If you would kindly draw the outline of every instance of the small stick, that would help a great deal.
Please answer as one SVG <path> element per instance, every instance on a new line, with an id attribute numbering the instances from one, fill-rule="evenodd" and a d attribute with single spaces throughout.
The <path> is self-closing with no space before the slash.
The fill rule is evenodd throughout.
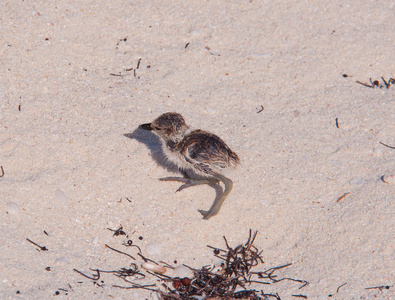
<path id="1" fill-rule="evenodd" d="M 48 251 L 48 250 L 45 246 L 41 246 L 27 238 L 25 239 L 34 245 L 40 248 L 40 250 L 44 251 Z"/>
<path id="2" fill-rule="evenodd" d="M 338 293 L 340 288 L 348 283 L 345 283 L 341 285 L 337 288 L 336 293 Z M 328 297 L 330 297 L 334 296 L 334 294 L 329 294 Z"/>
<path id="3" fill-rule="evenodd" d="M 274 294 L 269 294 L 263 293 L 261 290 L 261 295 L 265 297 L 267 296 L 274 297 L 278 300 L 281 300 L 280 295 L 279 297 L 278 293 Z"/>
<path id="4" fill-rule="evenodd" d="M 348 283 L 345 283 L 341 285 L 337 288 L 336 293 L 338 293 L 340 288 L 347 284 Z"/>
<path id="5" fill-rule="evenodd" d="M 304 280 L 302 280 L 291 278 L 285 277 L 287 278 L 282 278 L 278 280 L 274 280 L 274 282 L 279 282 L 284 280 L 288 280 L 302 283 L 304 284 L 297 289 L 302 289 L 304 287 L 308 284 L 308 282 Z"/>
<path id="6" fill-rule="evenodd" d="M 395 147 L 394 146 L 390 146 L 381 142 L 378 142 L 381 144 L 389 148 L 394 149 L 395 149 Z M 0 177 L 1 177 L 1 176 L 0 175 Z"/>
<path id="7" fill-rule="evenodd" d="M 3 166 L 0 167 L 1 169 L 1 171 L 2 175 L 1 173 L 0 177 L 3 177 L 5 173 L 4 172 Z"/>
<path id="8" fill-rule="evenodd" d="M 116 76 L 121 77 L 124 76 L 120 74 L 110 73 L 111 76 Z"/>
<path id="9" fill-rule="evenodd" d="M 93 277 L 90 277 L 84 274 L 80 271 L 74 268 L 73 270 L 83 276 L 89 279 L 94 280 L 99 280 L 100 278 L 100 274 L 99 270 L 94 270 L 90 269 L 93 271 L 96 271 L 97 273 L 97 275 L 93 275 Z"/>
<path id="10" fill-rule="evenodd" d="M 111 249 L 112 250 L 121 254 L 123 254 L 135 260 L 136 259 L 132 256 L 126 253 L 111 247 L 106 244 L 105 245 L 106 247 Z"/>
<path id="11" fill-rule="evenodd" d="M 140 254 L 142 252 L 140 247 L 138 245 L 134 245 L 131 240 L 127 240 L 129 241 L 127 243 L 123 243 L 124 246 L 129 247 L 135 247 L 139 250 Z"/>
<path id="12" fill-rule="evenodd" d="M 384 289 L 391 289 L 389 288 L 394 286 L 393 285 L 389 286 L 387 285 L 385 286 L 378 286 L 365 288 L 366 290 L 371 289 L 381 289 L 379 290 Z"/>
<path id="13" fill-rule="evenodd" d="M 339 128 L 338 118 L 335 119 L 336 123 L 336 127 Z"/>
<path id="14" fill-rule="evenodd" d="M 300 295 L 291 295 L 294 297 L 298 297 L 302 298 L 307 299 L 307 296 L 305 295 L 298 294 Z"/>
<path id="15" fill-rule="evenodd" d="M 349 194 L 350 194 L 350 192 L 346 192 L 348 193 L 345 193 L 336 200 L 336 203 L 341 201 L 343 199 Z"/>
<path id="16" fill-rule="evenodd" d="M 155 284 L 140 285 L 130 281 L 125 278 L 121 277 L 125 282 L 132 284 L 133 285 L 129 287 L 125 287 L 117 285 L 113 285 L 113 287 L 121 288 L 124 289 L 128 289 L 139 288 L 148 290 L 153 291 L 158 291 L 155 289 L 151 289 L 148 287 L 154 287 L 157 285 Z"/>
<path id="17" fill-rule="evenodd" d="M 381 78 L 385 84 L 386 88 L 388 89 L 391 83 L 386 81 L 382 76 Z"/>
<path id="18" fill-rule="evenodd" d="M 207 247 L 208 247 L 219 253 L 219 251 L 226 252 L 226 251 L 221 249 L 217 247 L 212 247 L 214 246 L 207 245 Z"/>
<path id="19" fill-rule="evenodd" d="M 261 113 L 264 109 L 264 108 L 261 104 L 259 111 L 258 109 L 257 113 Z"/>
<path id="20" fill-rule="evenodd" d="M 188 48 L 189 44 L 190 45 L 189 41 L 185 46 L 184 49 Z"/>
<path id="21" fill-rule="evenodd" d="M 128 236 L 125 232 L 124 230 L 123 232 L 123 227 L 121 224 L 119 228 L 115 230 L 110 228 L 106 228 L 109 230 L 114 232 L 114 235 L 113 236 L 125 235 L 127 238 Z"/>
<path id="22" fill-rule="evenodd" d="M 367 84 L 363 83 L 359 81 L 357 81 L 355 82 L 365 86 L 369 88 L 374 88 L 374 85 L 371 86 Z"/>
<path id="23" fill-rule="evenodd" d="M 169 264 L 163 261 L 158 261 L 161 263 L 167 267 L 167 268 L 174 269 L 174 267 L 173 267 Z"/>
<path id="24" fill-rule="evenodd" d="M 139 68 L 141 62 L 141 58 L 138 59 L 140 60 L 138 60 L 136 69 L 140 69 Z"/>
<path id="25" fill-rule="evenodd" d="M 155 263 L 156 265 L 160 265 L 158 263 L 150 259 L 145 257 L 140 253 L 137 254 L 146 262 L 149 261 Z"/>
<path id="26" fill-rule="evenodd" d="M 273 271 L 287 267 L 291 265 L 292 265 L 292 263 L 288 263 L 288 264 L 276 267 L 273 267 L 266 270 L 262 272 L 259 273 L 265 273 L 269 271 Z"/>

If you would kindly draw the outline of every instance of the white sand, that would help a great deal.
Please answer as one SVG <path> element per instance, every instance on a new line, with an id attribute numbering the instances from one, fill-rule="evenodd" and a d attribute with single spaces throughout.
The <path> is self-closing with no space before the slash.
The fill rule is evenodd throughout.
<path id="1" fill-rule="evenodd" d="M 114 289 L 111 284 L 128 285 L 109 274 L 103 275 L 104 287 L 99 287 L 75 272 L 73 267 L 90 274 L 89 268 L 114 269 L 129 266 L 129 259 L 104 247 L 105 243 L 135 256 L 138 251 L 121 245 L 127 240 L 124 236 L 115 236 L 107 228 L 117 229 L 121 223 L 130 237 L 150 258 L 197 268 L 212 262 L 212 252 L 205 245 L 224 247 L 223 235 L 233 247 L 246 241 L 249 228 L 259 231 L 255 244 L 261 250 L 265 263 L 260 270 L 292 262 L 280 275 L 309 281 L 309 285 L 299 290 L 300 284 L 288 281 L 268 286 L 259 286 L 267 293 L 278 293 L 282 299 L 297 299 L 292 294 L 306 295 L 310 299 L 395 299 L 395 288 L 365 290 L 366 287 L 395 285 L 394 200 L 395 186 L 381 181 L 380 176 L 395 173 L 395 151 L 380 144 L 395 145 L 395 85 L 388 89 L 368 88 L 354 82 L 395 77 L 395 6 L 393 1 L 118 1 L 81 1 L 10 1 L 1 3 L 0 163 L 6 173 L 0 180 L 0 299 L 50 299 L 58 290 L 61 299 L 137 299 L 151 296 L 147 291 Z M 154 162 L 158 139 L 136 130 L 139 124 L 149 122 L 167 110 L 182 113 L 189 125 L 211 131 L 222 137 L 241 158 L 243 164 L 228 176 L 234 180 L 234 188 L 218 216 L 204 222 L 197 209 L 209 209 L 216 192 L 208 186 L 190 188 L 176 194 L 178 183 L 160 182 L 158 178 L 172 174 Z M 158 254 L 147 254 L 146 245 L 159 244 Z M 26 238 L 47 247 L 50 251 L 38 251 Z M 135 77 L 131 69 L 142 58 Z M 342 283 L 346 283 L 335 296 L 328 298 Z M 134 133 L 134 139 L 124 137 L 126 133 Z M 346 192 L 348 196 L 336 202 Z"/>

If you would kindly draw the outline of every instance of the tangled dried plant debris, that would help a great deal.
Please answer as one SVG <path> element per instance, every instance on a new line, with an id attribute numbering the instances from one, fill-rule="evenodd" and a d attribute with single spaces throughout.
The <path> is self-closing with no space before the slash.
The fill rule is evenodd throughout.
<path id="1" fill-rule="evenodd" d="M 281 300 L 280 296 L 277 294 L 264 293 L 251 287 L 259 285 L 268 285 L 287 280 L 302 283 L 299 289 L 307 285 L 307 281 L 287 277 L 279 278 L 274 272 L 292 265 L 288 264 L 271 268 L 264 271 L 253 271 L 252 269 L 264 263 L 261 254 L 262 253 L 254 244 L 257 233 L 250 230 L 247 242 L 232 248 L 224 236 L 226 250 L 208 245 L 213 251 L 215 257 L 219 258 L 222 262 L 219 266 L 204 266 L 200 269 L 196 269 L 183 265 L 192 271 L 193 275 L 191 278 L 186 277 L 182 278 L 176 277 L 172 277 L 159 273 L 155 273 L 145 270 L 153 278 L 157 278 L 160 284 L 137 284 L 132 280 L 138 280 L 147 277 L 139 268 L 137 264 L 132 263 L 131 267 L 108 271 L 96 269 L 90 269 L 97 273 L 91 277 L 75 269 L 74 270 L 85 277 L 95 281 L 99 279 L 101 273 L 109 273 L 113 274 L 128 284 L 127 286 L 117 285 L 112 285 L 113 287 L 125 289 L 143 289 L 156 292 L 159 298 L 165 300 L 181 300 L 204 299 L 208 300 L 221 299 L 227 300 L 238 299 L 246 299 L 250 300 L 263 299 L 270 299 Z M 106 245 L 106 247 L 118 253 L 124 254 L 134 259 L 131 255 L 120 251 Z M 146 262 L 151 262 L 158 264 L 152 260 L 145 257 L 140 253 L 137 254 Z M 174 268 L 170 265 L 161 261 L 163 267 L 170 268 Z M 304 295 L 293 295 L 296 297 L 308 298 Z"/>

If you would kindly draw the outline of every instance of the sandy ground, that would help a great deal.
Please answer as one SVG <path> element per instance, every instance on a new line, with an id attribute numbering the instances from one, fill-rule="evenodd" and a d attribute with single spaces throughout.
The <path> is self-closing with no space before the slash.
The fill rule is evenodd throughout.
<path id="1" fill-rule="evenodd" d="M 266 293 L 277 293 L 283 299 L 304 299 L 293 295 L 304 295 L 311 299 L 395 299 L 394 198 L 395 185 L 385 183 L 379 178 L 395 173 L 395 150 L 379 143 L 395 146 L 395 84 L 389 88 L 368 88 L 357 82 L 395 78 L 395 5 L 393 1 L 95 1 L 1 1 L 0 52 L 1 71 L 0 92 L 0 162 L 5 174 L 0 180 L 0 299 L 141 299 L 152 297 L 148 291 L 113 288 L 113 284 L 128 285 L 110 274 L 102 276 L 99 286 L 75 272 L 74 268 L 92 275 L 90 268 L 110 270 L 128 266 L 131 259 L 106 248 L 105 243 L 137 257 L 137 248 L 122 246 L 129 238 L 150 258 L 197 268 L 212 263 L 213 255 L 206 245 L 224 247 L 223 235 L 233 247 L 246 241 L 249 229 L 259 231 L 255 244 L 262 252 L 264 263 L 259 270 L 292 263 L 278 275 L 309 281 L 308 285 L 299 290 L 300 283 L 288 281 L 260 287 Z M 205 222 L 197 210 L 209 208 L 217 192 L 210 186 L 199 186 L 175 193 L 179 183 L 161 182 L 157 178 L 173 175 L 154 160 L 161 154 L 158 139 L 150 133 L 137 130 L 139 124 L 149 122 L 167 110 L 180 112 L 191 126 L 211 131 L 221 136 L 240 157 L 243 164 L 227 175 L 234 180 L 234 188 L 218 216 Z M 116 229 L 121 225 L 129 237 L 116 235 L 106 228 Z M 25 238 L 49 249 L 42 252 Z M 365 289 L 378 286 L 389 286 L 382 289 Z M 158 282 L 148 276 L 145 282 Z"/>

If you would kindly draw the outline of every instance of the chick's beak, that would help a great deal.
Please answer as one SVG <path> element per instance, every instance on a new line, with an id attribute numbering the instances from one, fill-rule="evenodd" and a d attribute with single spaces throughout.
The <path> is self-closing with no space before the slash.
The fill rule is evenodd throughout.
<path id="1" fill-rule="evenodd" d="M 152 130 L 151 125 L 151 123 L 145 123 L 147 124 L 142 124 L 138 127 L 141 129 L 147 130 L 151 131 Z"/>

